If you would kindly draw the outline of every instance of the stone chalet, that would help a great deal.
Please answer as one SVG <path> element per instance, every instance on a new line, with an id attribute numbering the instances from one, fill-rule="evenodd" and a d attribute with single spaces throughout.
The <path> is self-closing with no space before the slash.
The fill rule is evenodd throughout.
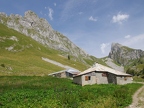
<path id="1" fill-rule="evenodd" d="M 124 73 L 125 72 L 121 72 L 108 67 L 104 66 L 100 64 L 96 63 L 95 66 L 92 67 L 88 69 L 83 72 L 82 72 L 77 75 L 73 77 L 73 82 L 80 85 L 84 86 L 85 85 L 100 84 L 108 84 L 110 83 L 123 85 L 122 84 L 132 83 L 133 77 L 132 79 L 132 75 Z"/>

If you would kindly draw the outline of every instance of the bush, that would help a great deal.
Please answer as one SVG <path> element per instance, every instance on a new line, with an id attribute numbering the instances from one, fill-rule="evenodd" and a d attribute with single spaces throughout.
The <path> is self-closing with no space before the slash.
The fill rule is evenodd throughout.
<path id="1" fill-rule="evenodd" d="M 1 64 L 1 66 L 5 68 L 5 64 Z"/>
<path id="2" fill-rule="evenodd" d="M 136 75 L 136 72 L 132 69 L 128 68 L 126 72 L 126 73 L 130 74 L 134 76 Z"/>

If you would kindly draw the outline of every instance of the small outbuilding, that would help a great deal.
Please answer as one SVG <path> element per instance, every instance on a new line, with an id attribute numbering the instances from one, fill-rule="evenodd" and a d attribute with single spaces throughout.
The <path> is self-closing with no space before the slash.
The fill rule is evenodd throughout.
<path id="1" fill-rule="evenodd" d="M 93 65 L 93 67 L 88 69 L 73 77 L 73 82 L 77 84 L 79 84 L 83 86 L 85 85 L 100 84 L 107 84 L 111 83 L 116 84 L 123 84 L 132 83 L 132 75 L 124 73 L 125 72 L 121 72 L 108 67 L 104 66 L 100 64 L 96 63 L 94 67 Z"/>
<path id="2" fill-rule="evenodd" d="M 63 71 L 55 72 L 48 75 L 51 76 L 61 78 L 72 78 L 80 73 L 81 72 L 75 69 L 67 69 L 65 70 L 61 70 Z"/>
<path id="3" fill-rule="evenodd" d="M 80 73 L 78 70 L 73 69 L 69 69 L 65 71 L 66 75 L 66 77 L 68 77 L 72 78 Z"/>
<path id="4" fill-rule="evenodd" d="M 59 78 L 66 78 L 66 76 L 65 71 L 67 70 L 64 70 L 60 71 L 48 74 L 48 76 L 51 76 Z"/>

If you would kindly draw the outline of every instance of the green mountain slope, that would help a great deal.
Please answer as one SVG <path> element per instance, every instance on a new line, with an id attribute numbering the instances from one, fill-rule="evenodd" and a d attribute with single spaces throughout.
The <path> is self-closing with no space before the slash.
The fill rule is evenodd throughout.
<path id="1" fill-rule="evenodd" d="M 58 71 L 64 69 L 62 68 L 57 66 L 49 63 L 42 60 L 41 57 L 45 57 L 56 61 L 66 65 L 68 65 L 77 69 L 81 70 L 85 70 L 87 67 L 87 66 L 81 63 L 76 61 L 69 60 L 66 58 L 59 55 L 61 54 L 57 51 L 50 48 L 46 47 L 41 44 L 40 44 L 29 37 L 26 36 L 12 29 L 6 27 L 5 25 L 1 24 L 0 25 L 0 75 L 45 75 L 52 72 Z"/>
<path id="2" fill-rule="evenodd" d="M 84 58 L 84 62 L 78 61 L 80 60 L 74 57 L 75 56 L 70 55 L 70 60 L 68 60 L 68 58 L 64 56 L 63 57 L 63 52 L 56 50 L 53 49 L 43 45 L 34 40 L 30 37 L 20 33 L 0 23 L 0 75 L 42 75 L 46 75 L 52 72 L 54 72 L 59 71 L 65 69 L 56 65 L 46 62 L 42 60 L 42 57 L 50 59 L 58 62 L 64 65 L 70 66 L 79 70 L 82 71 L 88 68 L 94 64 L 96 62 L 100 63 L 105 65 L 105 63 L 101 60 L 95 57 L 91 56 L 88 57 L 91 59 Z"/>
<path id="3" fill-rule="evenodd" d="M 70 40 L 65 36 L 57 31 L 54 30 L 51 26 L 46 19 L 41 18 L 34 12 L 30 10 L 24 13 L 24 16 L 23 16 L 16 14 L 17 15 L 12 14 L 8 15 L 2 12 L 0 12 L 0 22 L 8 27 L 13 29 L 25 35 L 30 37 L 39 43 L 40 43 L 45 46 L 49 48 L 51 48 L 61 52 L 61 56 L 62 55 L 66 57 L 69 55 L 71 55 L 71 59 L 75 60 L 79 60 L 81 62 L 85 63 L 85 60 L 83 59 L 88 59 L 92 60 L 87 53 L 77 46 Z"/>

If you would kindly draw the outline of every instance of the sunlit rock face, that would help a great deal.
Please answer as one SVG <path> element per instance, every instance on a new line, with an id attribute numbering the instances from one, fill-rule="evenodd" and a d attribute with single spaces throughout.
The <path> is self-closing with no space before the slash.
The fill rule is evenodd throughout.
<path id="1" fill-rule="evenodd" d="M 127 62 L 128 64 L 130 60 L 138 59 L 143 56 L 144 56 L 144 51 L 137 49 L 133 49 L 125 46 L 121 46 L 123 45 L 117 43 L 113 43 L 111 47 L 111 50 L 108 57 L 114 60 L 118 63 L 123 65 L 127 65 Z"/>

